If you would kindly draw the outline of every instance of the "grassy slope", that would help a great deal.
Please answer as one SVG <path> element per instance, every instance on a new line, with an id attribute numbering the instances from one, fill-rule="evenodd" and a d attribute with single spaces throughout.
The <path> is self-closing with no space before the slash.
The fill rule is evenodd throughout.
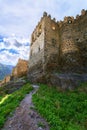
<path id="1" fill-rule="evenodd" d="M 30 92 L 33 88 L 32 87 L 28 82 L 27 84 L 22 87 L 22 88 L 17 91 L 16 91 L 11 94 L 6 94 L 3 89 L 2 91 L 1 89 L 2 93 L 0 95 L 0 129 L 4 124 L 8 115 L 12 115 L 11 114 L 19 104 L 21 100 L 25 97 L 26 94 Z"/>
<path id="2" fill-rule="evenodd" d="M 50 125 L 50 130 L 87 130 L 87 83 L 83 84 L 82 85 L 79 89 L 72 91 L 67 91 L 65 92 L 59 91 L 55 88 L 52 88 L 45 85 L 40 85 L 40 87 L 39 91 L 35 94 L 33 96 L 33 101 L 35 105 L 36 109 L 48 122 Z"/>

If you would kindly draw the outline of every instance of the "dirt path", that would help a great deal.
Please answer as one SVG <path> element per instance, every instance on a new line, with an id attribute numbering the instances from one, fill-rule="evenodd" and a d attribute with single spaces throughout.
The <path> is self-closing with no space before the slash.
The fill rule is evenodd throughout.
<path id="1" fill-rule="evenodd" d="M 34 107 L 32 101 L 32 95 L 38 90 L 38 86 L 37 85 L 33 85 L 34 89 L 31 93 L 26 95 L 26 96 L 21 102 L 19 106 L 19 108 L 18 106 L 13 116 L 8 118 L 8 119 L 5 124 L 2 130 L 49 130 L 49 127 L 45 120 L 33 109 L 30 108 Z"/>

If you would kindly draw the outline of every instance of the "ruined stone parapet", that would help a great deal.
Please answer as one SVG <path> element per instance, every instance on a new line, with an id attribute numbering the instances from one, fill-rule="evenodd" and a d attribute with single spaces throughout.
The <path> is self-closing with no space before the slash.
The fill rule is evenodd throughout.
<path id="1" fill-rule="evenodd" d="M 79 19 L 80 21 L 80 18 L 85 16 L 86 14 L 87 16 L 87 10 L 83 9 L 81 11 L 81 15 L 76 15 L 76 20 Z"/>
<path id="2" fill-rule="evenodd" d="M 58 26 L 61 27 L 63 26 L 63 21 L 60 20 L 58 23 Z"/>
<path id="3" fill-rule="evenodd" d="M 43 18 L 45 16 L 47 16 L 47 12 L 44 12 L 43 14 Z"/>
<path id="4" fill-rule="evenodd" d="M 75 22 L 75 21 L 79 19 L 80 21 L 80 18 L 85 16 L 86 14 L 87 16 L 87 10 L 83 9 L 82 8 L 81 15 L 78 14 L 78 16 L 77 14 L 75 19 L 73 16 L 65 16 L 63 21 L 58 22 L 59 27 L 61 27 L 66 23 L 70 24 Z"/>
<path id="5" fill-rule="evenodd" d="M 78 15 L 76 15 L 76 19 L 79 19 L 80 16 Z"/>
<path id="6" fill-rule="evenodd" d="M 74 17 L 69 17 L 71 16 L 66 17 L 65 15 L 64 19 L 64 23 L 73 23 L 74 21 Z"/>
<path id="7" fill-rule="evenodd" d="M 43 13 L 43 19 L 45 17 L 50 18 L 50 20 L 54 21 L 55 22 L 56 22 L 56 18 L 51 18 L 51 16 L 50 14 L 46 14 L 48 13 L 46 12 Z"/>
<path id="8" fill-rule="evenodd" d="M 31 36 L 31 47 L 33 43 L 37 40 L 40 35 L 44 30 L 44 23 L 46 19 L 48 19 L 55 24 L 58 24 L 56 18 L 51 18 L 51 15 L 49 14 L 46 13 L 48 12 L 44 12 L 43 15 L 43 17 L 41 17 L 40 21 L 39 21 L 34 30 Z"/>
<path id="9" fill-rule="evenodd" d="M 81 10 L 81 15 L 85 15 L 87 11 L 84 9 Z"/>

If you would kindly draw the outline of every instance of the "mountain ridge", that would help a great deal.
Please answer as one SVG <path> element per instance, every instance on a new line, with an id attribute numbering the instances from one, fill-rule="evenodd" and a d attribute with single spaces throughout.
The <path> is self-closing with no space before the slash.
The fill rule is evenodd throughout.
<path id="1" fill-rule="evenodd" d="M 7 75 L 11 74 L 12 70 L 14 66 L 10 65 L 7 65 L 0 63 L 0 80 L 1 80 Z"/>

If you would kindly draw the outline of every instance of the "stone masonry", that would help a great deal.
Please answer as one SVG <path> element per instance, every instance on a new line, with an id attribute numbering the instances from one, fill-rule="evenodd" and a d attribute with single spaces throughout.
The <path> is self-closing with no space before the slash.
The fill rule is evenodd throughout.
<path id="1" fill-rule="evenodd" d="M 64 20 L 59 22 L 54 18 L 52 20 L 51 16 L 44 12 L 43 16 L 33 32 L 31 36 L 30 56 L 29 61 L 29 65 L 28 76 L 29 80 L 36 81 L 45 81 L 45 79 L 48 79 L 49 80 L 50 75 L 54 73 L 64 73 L 87 74 L 87 10 L 82 9 L 80 17 L 78 14 L 76 17 L 76 18 L 69 16 L 68 17 L 64 17 Z"/>

